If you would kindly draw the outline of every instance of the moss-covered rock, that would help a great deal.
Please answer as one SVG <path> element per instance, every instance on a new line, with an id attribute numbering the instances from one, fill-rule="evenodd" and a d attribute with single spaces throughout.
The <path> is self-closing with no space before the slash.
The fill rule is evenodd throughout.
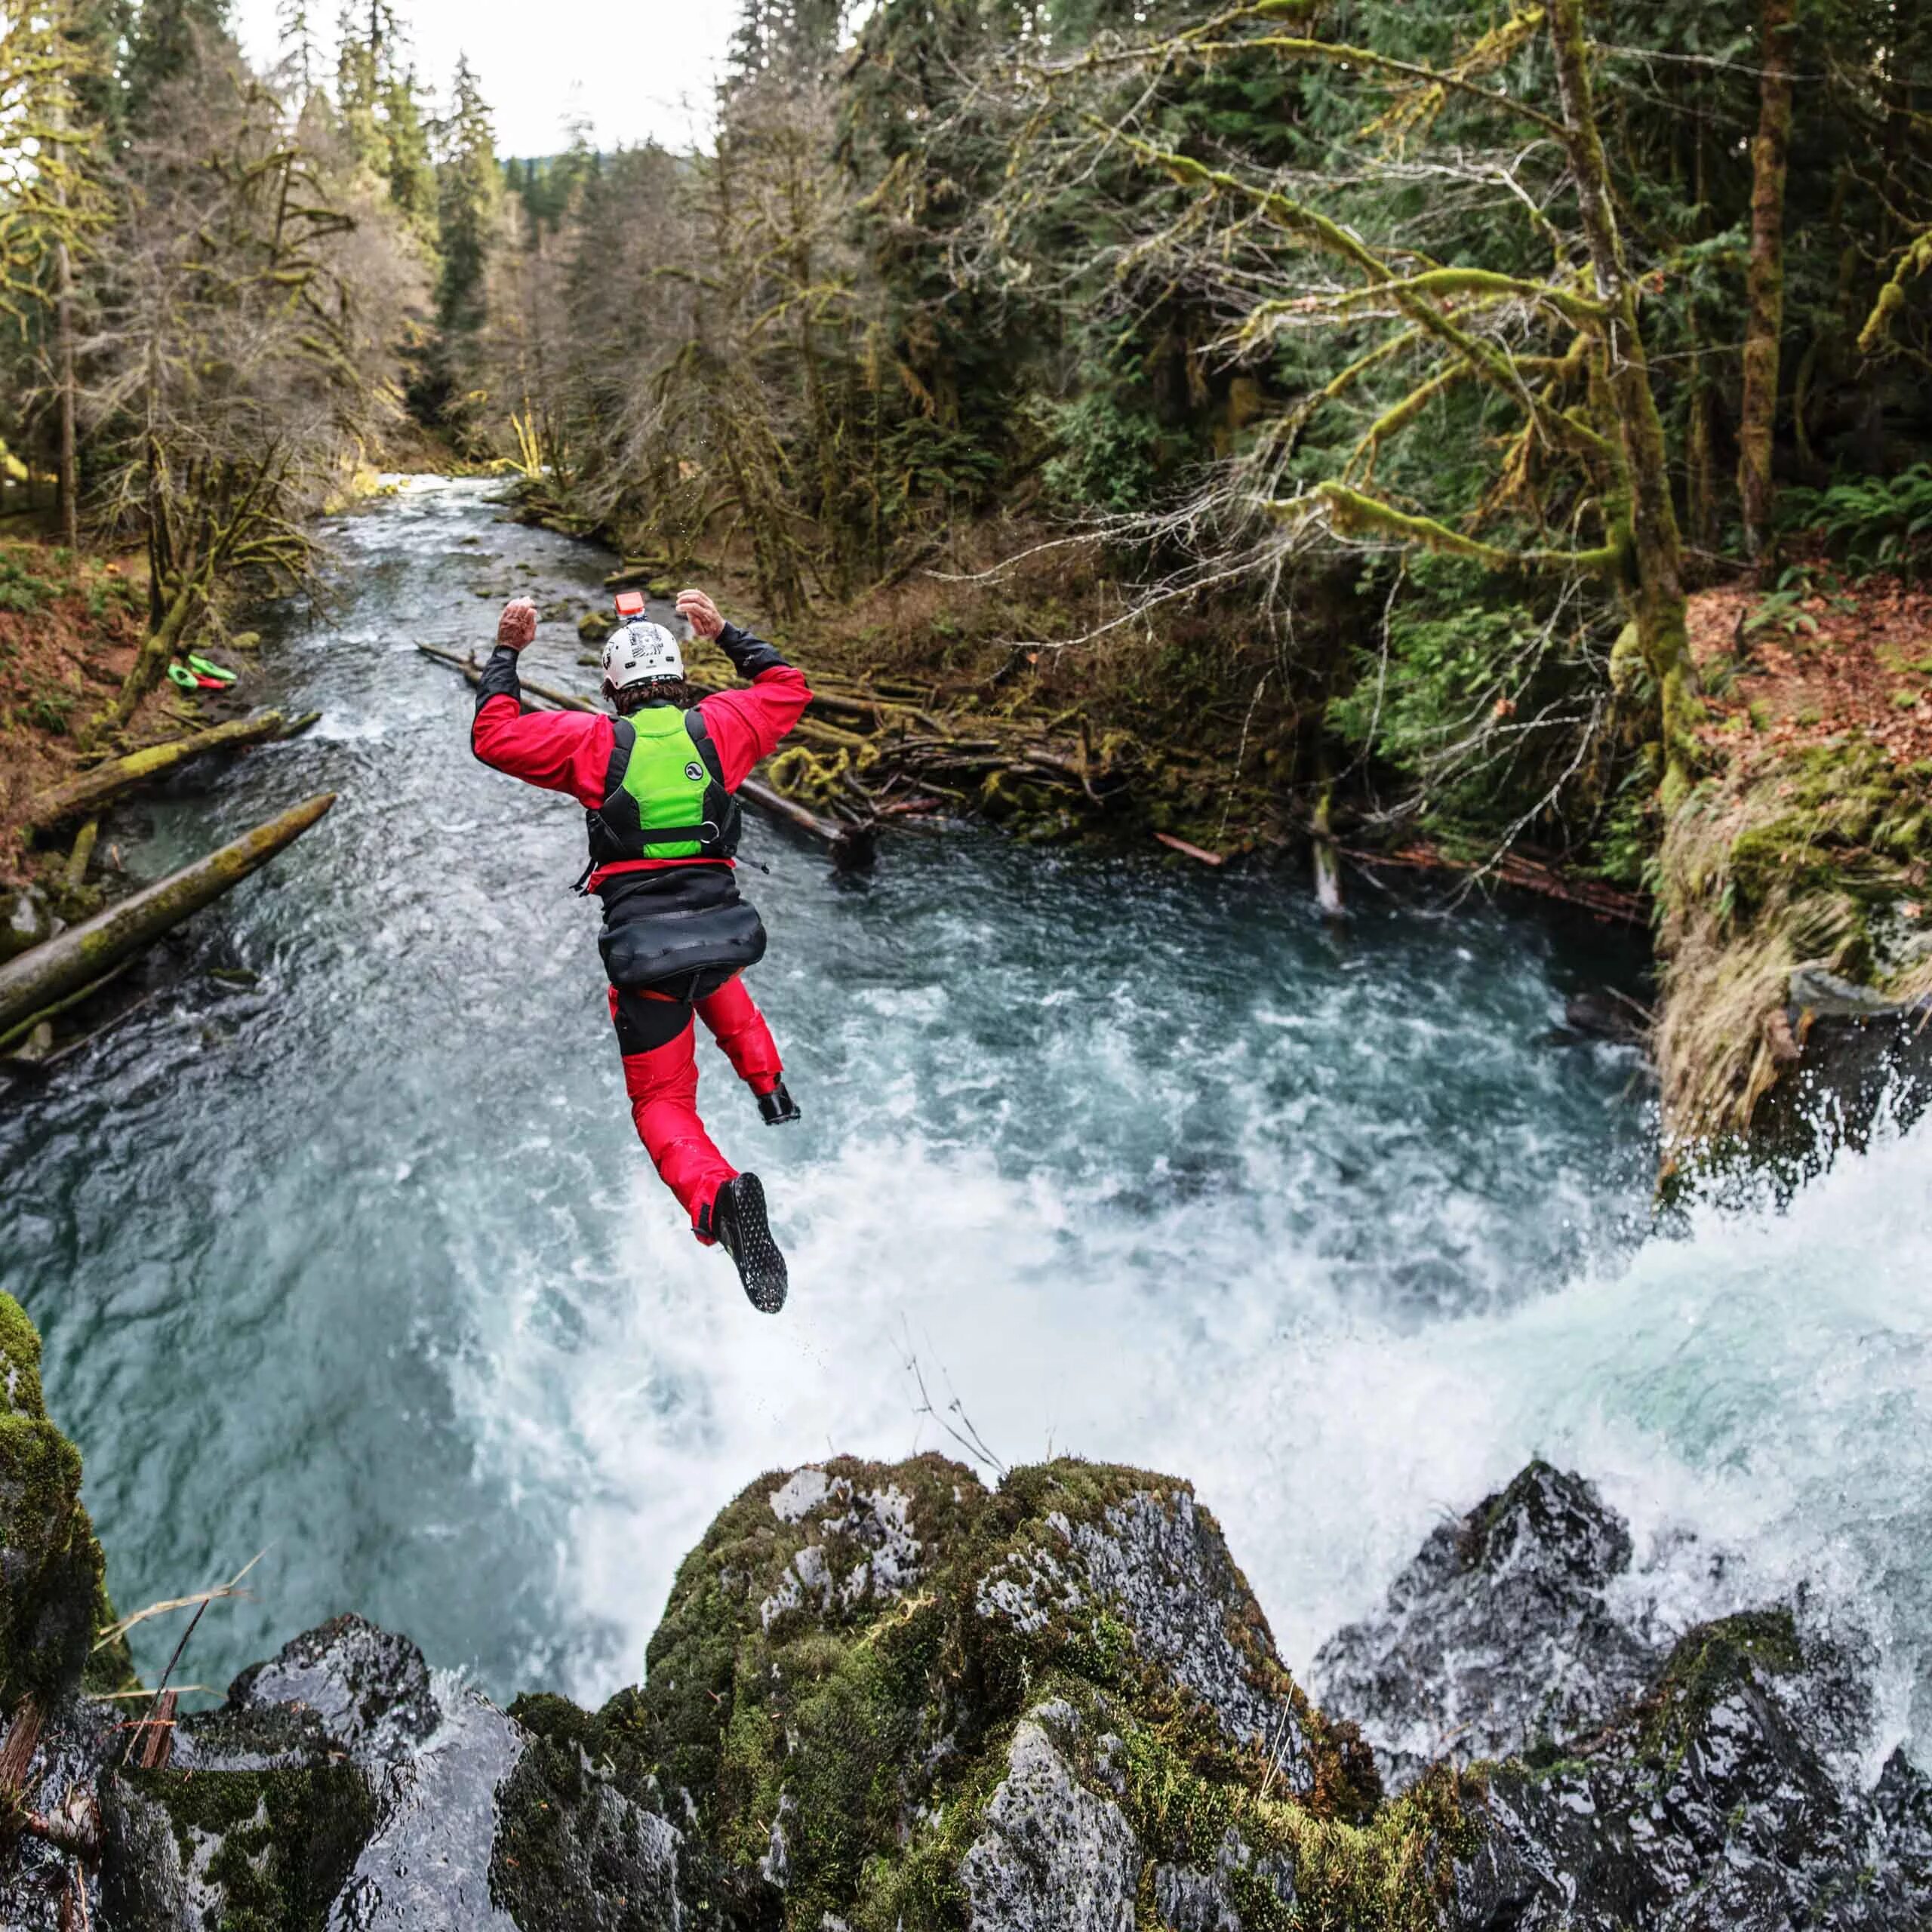
<path id="1" fill-rule="evenodd" d="M 672 1932 L 684 1922 L 681 1902 L 700 1882 L 684 1863 L 687 1840 L 661 1813 L 659 1792 L 645 1754 L 637 1694 L 627 1690 L 594 1715 L 553 1695 L 525 1697 L 511 1708 L 528 1740 L 516 1767 L 497 1793 L 499 1823 L 489 1874 L 492 1899 L 527 1932 Z"/>
<path id="2" fill-rule="evenodd" d="M 1317 1661 L 1324 1699 L 1352 1714 L 1397 1765 L 1425 1738 L 1429 1755 L 1464 1766 L 1486 1786 L 1476 1845 L 1460 1859 L 1451 1924 L 1463 1932 L 1737 1932 L 1737 1928 L 1810 1926 L 1921 1932 L 1932 1910 L 1932 1786 L 1896 1755 L 1876 1793 L 1866 1789 L 1861 1762 L 1880 1735 L 1868 1661 L 1844 1635 L 1803 1626 L 1789 1607 L 1770 1605 L 1694 1626 L 1667 1644 L 1653 1634 L 1660 1607 L 1632 1565 L 1628 1528 L 1580 1478 L 1536 1463 L 1465 1518 L 1433 1534 L 1377 1616 L 1339 1635 Z"/>
<path id="3" fill-rule="evenodd" d="M 1678 1641 L 1641 1707 L 1637 1748 L 1642 1758 L 1666 1771 L 1675 1771 L 1706 1728 L 1714 1709 L 1726 1697 L 1755 1687 L 1761 1676 L 1786 1676 L 1801 1670 L 1804 1660 L 1792 1614 L 1785 1606 L 1743 1612 L 1694 1629 Z"/>
<path id="4" fill-rule="evenodd" d="M 687 1862 L 698 1896 L 727 1924 L 870 1932 L 1193 1922 L 1251 1927 L 1346 1922 L 1374 1898 L 1378 1924 L 1418 1928 L 1437 1922 L 1456 1845 L 1473 1833 L 1454 1773 L 1396 1805 L 1381 1806 L 1371 1758 L 1349 1727 L 1327 1724 L 1294 1684 L 1217 1527 L 1185 1482 L 1142 1471 L 1069 1460 L 1012 1472 L 992 1491 L 964 1466 L 931 1455 L 890 1466 L 843 1460 L 758 1480 L 724 1511 L 681 1570 L 638 1695 L 599 1714 L 594 1744 L 634 1802 L 661 1801 L 695 1840 Z"/>
<path id="5" fill-rule="evenodd" d="M 1774 743 L 1740 753 L 1723 772 L 1700 785 L 1672 815 L 1657 865 L 1663 992 L 1657 1042 L 1672 1155 L 1723 1153 L 1742 1143 L 1766 1097 L 1801 1063 L 1817 1004 L 1804 990 L 1807 975 L 1866 995 L 1871 1011 L 1909 1005 L 1932 992 L 1932 926 L 1921 916 L 1932 869 L 1932 765 L 1897 765 L 1871 740 L 1850 736 L 1796 747 Z"/>
<path id="6" fill-rule="evenodd" d="M 45 895 L 33 887 L 0 889 L 0 963 L 4 963 L 48 938 L 54 930 L 50 907 Z"/>
<path id="7" fill-rule="evenodd" d="M 168 1770 L 123 1772 L 110 1783 L 106 1904 L 111 1924 L 132 1932 L 216 1926 L 223 1932 L 321 1932 L 369 1835 L 376 1810 L 368 1783 L 358 1767 L 343 1764 L 263 1772 Z"/>
<path id="8" fill-rule="evenodd" d="M 1392 1785 L 1406 1785 L 1446 1751 L 1464 1764 L 1538 1752 L 1607 1721 L 1644 1690 L 1660 1662 L 1657 1649 L 1615 1614 L 1611 1593 L 1632 1563 L 1628 1528 L 1587 1481 L 1537 1460 L 1462 1517 L 1439 1524 L 1392 1585 L 1380 1611 L 1331 1636 L 1315 1659 L 1315 1685 L 1324 1704 L 1358 1716 L 1373 1727 L 1377 1762 Z"/>
<path id="9" fill-rule="evenodd" d="M 88 1668 L 97 1629 L 112 1622 L 102 1552 L 80 1497 L 82 1467 L 78 1453 L 48 1418 L 40 1381 L 40 1337 L 18 1303 L 0 1293 L 0 1712 L 11 1713 L 22 1697 L 32 1694 L 45 1712 L 78 1686 Z M 96 1678 L 118 1679 L 127 1673 L 125 1648 L 110 1646 L 92 1673 Z"/>

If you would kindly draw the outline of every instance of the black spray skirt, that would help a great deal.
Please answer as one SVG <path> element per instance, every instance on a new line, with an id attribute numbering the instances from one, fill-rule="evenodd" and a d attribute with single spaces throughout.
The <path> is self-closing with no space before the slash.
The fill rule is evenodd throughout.
<path id="1" fill-rule="evenodd" d="M 768 944 L 765 931 L 756 909 L 740 897 L 732 870 L 721 865 L 693 864 L 617 875 L 599 888 L 605 920 L 598 937 L 599 949 L 611 984 L 622 989 L 638 989 L 742 971 L 761 959 Z"/>

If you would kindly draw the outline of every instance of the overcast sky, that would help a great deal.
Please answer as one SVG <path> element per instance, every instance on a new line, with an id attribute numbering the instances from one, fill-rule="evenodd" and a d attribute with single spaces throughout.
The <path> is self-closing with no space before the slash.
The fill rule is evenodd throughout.
<path id="1" fill-rule="evenodd" d="M 565 121 L 576 115 L 589 120 L 596 144 L 607 147 L 654 137 L 666 146 L 684 146 L 707 135 L 712 94 L 738 11 L 737 0 L 398 0 L 397 11 L 412 32 L 417 70 L 442 102 L 459 53 L 466 52 L 494 112 L 498 151 L 506 155 L 551 153 L 564 146 Z M 249 55 L 266 65 L 275 57 L 277 0 L 235 0 L 233 17 Z M 333 20 L 336 0 L 312 0 L 315 14 Z"/>

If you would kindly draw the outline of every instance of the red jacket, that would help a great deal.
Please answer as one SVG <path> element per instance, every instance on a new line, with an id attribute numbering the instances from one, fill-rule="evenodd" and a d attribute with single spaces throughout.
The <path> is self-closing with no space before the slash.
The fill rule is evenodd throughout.
<path id="1" fill-rule="evenodd" d="M 612 719 L 602 713 L 521 712 L 513 654 L 501 648 L 490 662 L 472 724 L 472 749 L 482 762 L 542 789 L 568 793 L 589 810 L 601 806 L 614 737 Z M 749 686 L 706 697 L 698 706 L 717 753 L 725 789 L 735 792 L 760 761 L 771 754 L 798 721 L 812 696 L 804 674 L 783 661 L 771 661 Z M 620 872 L 718 862 L 688 858 L 628 860 L 601 868 L 586 882 L 594 891 L 603 878 Z"/>

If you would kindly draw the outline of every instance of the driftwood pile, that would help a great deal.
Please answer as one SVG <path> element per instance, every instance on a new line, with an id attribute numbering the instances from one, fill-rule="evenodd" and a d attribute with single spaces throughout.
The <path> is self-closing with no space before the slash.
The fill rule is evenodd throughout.
<path id="1" fill-rule="evenodd" d="M 1115 746 L 1094 746 L 1084 717 L 1073 715 L 1043 723 L 976 712 L 965 721 L 940 710 L 937 691 L 883 680 L 841 681 L 814 671 L 812 702 L 781 749 L 740 794 L 826 844 L 836 866 L 858 870 L 872 864 L 880 829 L 971 811 L 997 817 L 1045 814 L 1057 802 L 1086 811 L 1103 811 L 1123 789 L 1128 777 Z M 526 707 L 600 712 L 608 708 L 595 699 L 520 678 Z M 475 686 L 481 669 L 475 657 L 423 642 L 419 650 L 460 671 Z M 726 688 L 692 669 L 687 681 L 707 694 Z"/>

